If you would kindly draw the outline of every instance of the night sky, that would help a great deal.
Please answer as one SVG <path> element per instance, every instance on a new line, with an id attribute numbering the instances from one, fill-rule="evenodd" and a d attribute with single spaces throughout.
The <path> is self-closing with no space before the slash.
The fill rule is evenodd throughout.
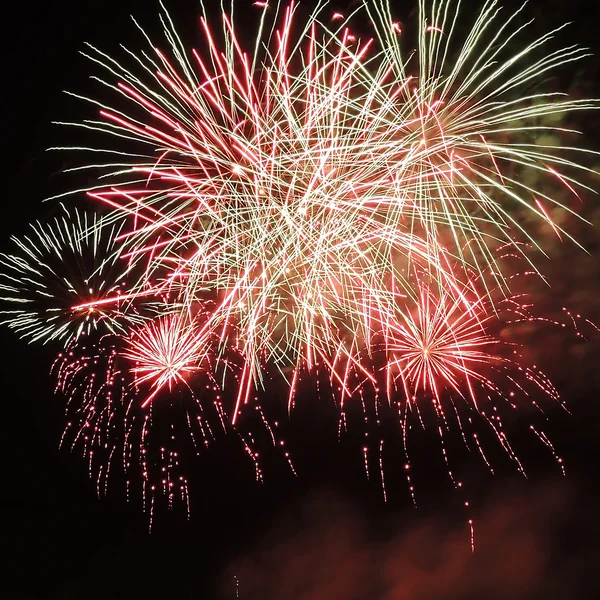
<path id="1" fill-rule="evenodd" d="M 532 416 L 526 412 L 511 424 L 514 443 L 531 476 L 525 480 L 507 460 L 500 456 L 493 476 L 477 456 L 467 454 L 457 438 L 452 444 L 456 470 L 465 482 L 464 494 L 454 491 L 446 474 L 434 432 L 416 432 L 412 448 L 418 507 L 414 509 L 400 465 L 387 458 L 388 500 L 385 504 L 377 478 L 367 482 L 357 439 L 337 440 L 333 412 L 308 394 L 289 436 L 298 478 L 274 460 L 262 484 L 255 483 L 253 465 L 235 445 L 224 440 L 203 455 L 193 476 L 191 519 L 182 510 L 158 514 L 152 534 L 138 501 L 126 504 L 117 479 L 106 497 L 98 498 L 84 458 L 58 446 L 64 424 L 63 400 L 53 395 L 49 371 L 55 348 L 29 346 L 3 327 L 0 332 L 3 359 L 4 497 L 4 597 L 18 599 L 180 598 L 185 599 L 303 600 L 582 599 L 599 597 L 600 481 L 596 456 L 600 456 L 600 334 L 576 348 L 558 338 L 531 331 L 527 344 L 562 391 L 571 414 L 557 407 L 549 410 L 545 429 L 566 462 L 566 479 L 551 456 L 525 432 Z M 136 0 L 79 1 L 66 0 L 49 3 L 9 2 L 2 6 L 4 107 L 3 213 L 0 222 L 0 250 L 7 251 L 9 235 L 23 233 L 28 222 L 53 214 L 52 206 L 41 201 L 74 185 L 61 171 L 76 163 L 76 156 L 45 152 L 48 146 L 72 144 L 76 138 L 50 121 L 88 117 L 92 109 L 63 95 L 63 89 L 89 93 L 91 67 L 78 53 L 86 40 L 112 53 L 121 41 L 136 49 L 141 42 L 128 16 L 132 14 L 151 31 L 158 31 L 157 2 Z M 600 229 L 581 232 L 590 254 L 554 243 L 552 261 L 540 265 L 557 286 L 545 292 L 549 310 L 564 302 L 592 318 L 600 317 Z M 599 10 L 581 1 L 533 0 L 531 10 L 544 28 L 566 20 L 574 22 L 561 39 L 591 47 L 595 55 L 560 82 L 572 92 L 600 97 L 600 42 L 597 33 Z M 185 39 L 194 41 L 199 10 L 193 0 L 169 0 L 168 7 Z M 586 145 L 600 150 L 600 113 L 585 118 Z M 598 198 L 590 194 L 584 198 L 586 216 L 600 224 Z M 474 519 L 476 552 L 471 554 L 467 518 Z M 404 15 L 413 3 L 397 3 Z M 462 507 L 466 497 L 472 505 L 468 515 Z"/>

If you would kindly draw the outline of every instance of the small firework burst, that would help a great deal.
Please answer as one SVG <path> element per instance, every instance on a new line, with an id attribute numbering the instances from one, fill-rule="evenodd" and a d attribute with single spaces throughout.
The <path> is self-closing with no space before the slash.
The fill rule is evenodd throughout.
<path id="1" fill-rule="evenodd" d="M 159 391 L 164 388 L 172 389 L 174 384 L 183 384 L 189 387 L 187 381 L 190 375 L 199 371 L 202 365 L 207 359 L 212 348 L 209 340 L 204 337 L 203 332 L 196 329 L 193 323 L 187 322 L 182 315 L 175 314 L 149 321 L 142 327 L 133 331 L 128 339 L 124 357 L 132 361 L 134 365 L 131 370 L 135 375 L 136 387 L 151 381 L 151 392 L 145 400 L 143 406 L 148 405 Z"/>
<path id="2" fill-rule="evenodd" d="M 68 210 L 63 205 L 61 214 L 45 225 L 38 222 L 30 227 L 30 232 L 20 239 L 13 236 L 12 241 L 16 247 L 14 253 L 0 255 L 0 293 L 7 308 L 2 309 L 3 323 L 31 342 L 57 340 L 67 343 L 72 339 L 99 329 L 107 331 L 125 331 L 125 325 L 118 298 L 126 287 L 126 271 L 124 263 L 119 260 L 120 248 L 115 241 L 122 228 L 115 225 L 106 226 L 102 218 L 92 213 Z M 108 297 L 117 299 L 103 306 L 102 300 Z"/>

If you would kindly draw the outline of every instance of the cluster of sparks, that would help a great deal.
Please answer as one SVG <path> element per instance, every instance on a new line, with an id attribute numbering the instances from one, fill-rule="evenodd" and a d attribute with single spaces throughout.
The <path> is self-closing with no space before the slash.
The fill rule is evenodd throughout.
<path id="1" fill-rule="evenodd" d="M 61 340 L 67 345 L 55 364 L 57 388 L 69 398 L 69 428 L 91 460 L 96 448 L 103 448 L 98 477 L 99 492 L 118 456 L 127 471 L 140 464 L 145 488 L 189 501 L 186 476 L 178 475 L 179 454 L 166 445 L 148 449 L 153 428 L 165 406 L 187 427 L 196 447 L 215 437 L 205 410 L 209 403 L 223 432 L 239 429 L 246 413 L 259 414 L 275 446 L 285 445 L 260 408 L 260 393 L 277 377 L 287 386 L 286 410 L 295 408 L 299 379 L 326 377 L 344 423 L 347 404 L 357 400 L 398 407 L 402 427 L 424 402 L 433 404 L 441 436 L 454 414 L 466 442 L 464 422 L 475 413 L 485 418 L 502 446 L 523 471 L 495 409 L 485 412 L 494 397 L 517 409 L 516 394 L 559 398 L 555 388 L 538 368 L 521 366 L 518 353 L 492 333 L 504 319 L 535 320 L 511 294 L 511 273 L 503 256 L 513 253 L 530 265 L 527 248 L 539 245 L 514 210 L 526 210 L 548 224 L 561 239 L 570 237 L 550 216 L 558 210 L 575 213 L 518 175 L 527 170 L 551 179 L 575 199 L 585 186 L 572 175 L 587 169 L 576 160 L 582 149 L 529 143 L 527 134 L 545 131 L 544 117 L 596 107 L 594 102 L 531 89 L 548 71 L 583 58 L 587 52 L 575 46 L 546 50 L 556 30 L 513 50 L 524 29 L 519 13 L 504 16 L 495 1 L 486 1 L 477 16 L 466 15 L 459 0 L 421 0 L 412 35 L 415 51 L 405 39 L 409 27 L 395 20 L 386 0 L 364 0 L 352 14 L 336 13 L 324 1 L 307 14 L 299 2 L 252 2 L 259 32 L 251 45 L 241 36 L 232 5 L 214 29 L 206 9 L 200 21 L 204 49 L 188 52 L 165 10 L 161 17 L 169 48 L 156 48 L 142 29 L 150 48 L 138 54 L 125 48 L 122 62 L 89 45 L 85 54 L 105 74 L 95 78 L 116 102 L 82 98 L 98 107 L 97 119 L 69 124 L 103 136 L 113 144 L 76 149 L 104 155 L 98 184 L 84 190 L 102 216 L 72 211 L 18 241 L 18 253 L 1 257 L 5 323 L 31 341 Z M 262 478 L 251 438 L 237 433 Z M 471 19 L 471 27 L 460 35 L 463 19 Z M 533 431 L 554 452 L 545 433 Z M 150 483 L 153 468 L 159 472 L 157 486 Z M 476 449 L 487 460 L 475 434 Z"/>

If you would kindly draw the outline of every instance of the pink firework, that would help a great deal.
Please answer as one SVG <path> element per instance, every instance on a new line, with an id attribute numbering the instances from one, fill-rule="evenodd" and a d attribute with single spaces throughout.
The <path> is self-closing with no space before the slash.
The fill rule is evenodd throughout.
<path id="1" fill-rule="evenodd" d="M 140 386 L 150 382 L 150 392 L 142 404 L 145 408 L 164 387 L 171 391 L 174 385 L 180 383 L 189 388 L 188 380 L 191 375 L 199 371 L 203 363 L 208 361 L 212 345 L 202 330 L 196 329 L 193 323 L 187 322 L 183 316 L 174 314 L 152 320 L 130 334 L 123 356 L 134 364 L 131 370 L 135 377 L 135 385 Z"/>

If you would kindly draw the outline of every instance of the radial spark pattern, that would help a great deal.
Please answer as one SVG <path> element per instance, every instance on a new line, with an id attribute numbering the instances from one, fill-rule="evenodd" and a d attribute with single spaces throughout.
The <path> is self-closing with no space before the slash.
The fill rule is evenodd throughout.
<path id="1" fill-rule="evenodd" d="M 7 307 L 2 312 L 4 323 L 30 342 L 56 340 L 66 343 L 84 333 L 88 334 L 101 326 L 110 331 L 124 331 L 120 298 L 125 286 L 126 264 L 120 260 L 120 248 L 114 243 L 121 227 L 107 224 L 95 214 L 62 208 L 61 214 L 48 224 L 35 223 L 23 238 L 12 237 L 14 253 L 0 255 L 0 294 Z M 107 298 L 111 300 L 102 305 L 102 300 Z"/>

